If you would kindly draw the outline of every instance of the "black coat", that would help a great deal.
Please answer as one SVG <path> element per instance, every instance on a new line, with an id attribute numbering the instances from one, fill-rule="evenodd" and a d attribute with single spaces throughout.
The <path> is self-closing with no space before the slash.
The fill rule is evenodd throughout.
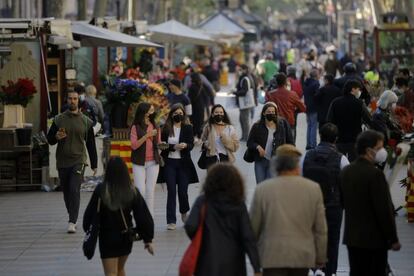
<path id="1" fill-rule="evenodd" d="M 383 172 L 366 159 L 360 157 L 355 161 L 343 169 L 340 175 L 343 201 L 345 212 L 345 226 L 343 243 L 348 246 L 361 248 L 378 249 L 390 248 L 390 245 L 398 241 L 394 213 L 394 208 L 391 197 L 389 188 Z"/>
<path id="2" fill-rule="evenodd" d="M 373 129 L 374 129 L 384 134 L 384 145 L 388 145 L 388 143 L 389 139 L 393 139 L 397 141 L 397 143 L 401 142 L 403 136 L 403 132 L 399 126 L 395 121 L 391 119 L 391 114 L 385 110 L 378 108 L 374 114 L 373 115 Z"/>
<path id="3" fill-rule="evenodd" d="M 194 183 L 198 183 L 199 181 L 197 173 L 193 162 L 191 158 L 191 151 L 194 146 L 194 138 L 192 125 L 183 125 L 180 132 L 179 143 L 186 143 L 188 148 L 181 150 L 181 159 L 184 165 L 187 169 L 188 174 L 189 178 L 189 184 Z M 170 144 L 168 149 L 162 151 L 161 155 L 165 162 L 168 157 L 169 153 L 175 151 L 174 145 Z M 165 171 L 163 167 L 160 167 L 160 171 L 158 177 L 157 183 L 165 183 L 166 181 Z M 169 134 L 164 127 L 161 133 L 161 141 L 168 142 Z"/>
<path id="4" fill-rule="evenodd" d="M 317 106 L 318 114 L 318 121 L 321 125 L 327 122 L 326 121 L 326 120 L 328 113 L 329 108 L 333 100 L 341 96 L 342 96 L 342 94 L 341 90 L 337 87 L 333 85 L 326 85 L 319 89 L 319 91 L 315 94 L 315 98 L 318 108 Z"/>
<path id="5" fill-rule="evenodd" d="M 254 124 L 251 129 L 248 137 L 247 144 L 248 149 L 254 153 L 255 162 L 260 160 L 264 157 L 260 157 L 259 153 L 256 147 L 260 145 L 264 150 L 267 142 L 268 134 L 268 130 L 265 124 L 259 121 Z M 276 130 L 274 134 L 273 146 L 272 155 L 274 154 L 277 148 L 281 145 L 286 144 L 290 144 L 294 145 L 294 141 L 289 123 L 283 118 L 279 117 Z"/>
<path id="6" fill-rule="evenodd" d="M 320 88 L 320 84 L 318 80 L 311 78 L 309 78 L 305 80 L 303 90 L 304 100 L 306 107 L 306 113 L 308 114 L 317 112 L 317 104 L 315 100 L 315 96 Z"/>
<path id="7" fill-rule="evenodd" d="M 203 195 L 197 198 L 191 210 L 189 217 L 185 224 L 185 230 L 190 239 L 194 237 L 200 222 L 200 214 L 202 206 L 206 202 L 207 206 L 203 232 L 202 243 L 200 253 L 197 264 L 195 275 L 199 276 L 206 275 L 210 276 L 215 275 L 240 276 L 247 275 L 246 266 L 245 254 L 248 255 L 255 272 L 260 272 L 260 261 L 257 246 L 257 242 L 252 229 L 245 203 L 237 204 L 232 203 L 225 199 L 219 199 L 206 201 Z"/>
<path id="8" fill-rule="evenodd" d="M 367 125 L 372 126 L 371 116 L 363 102 L 351 94 L 347 94 L 334 100 L 331 105 L 328 112 L 327 121 L 335 124 L 338 128 L 338 139 L 337 143 L 355 143 L 357 136 L 363 131 L 361 126 L 363 122 Z"/>

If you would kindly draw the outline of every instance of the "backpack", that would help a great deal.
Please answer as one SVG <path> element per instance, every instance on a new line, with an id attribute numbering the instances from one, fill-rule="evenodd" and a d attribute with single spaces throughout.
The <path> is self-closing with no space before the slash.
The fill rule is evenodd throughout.
<path id="1" fill-rule="evenodd" d="M 303 176 L 319 184 L 322 191 L 325 206 L 334 205 L 340 205 L 340 197 L 339 182 L 340 166 L 342 155 L 331 148 L 319 147 L 308 151 L 306 154 L 303 165 Z"/>

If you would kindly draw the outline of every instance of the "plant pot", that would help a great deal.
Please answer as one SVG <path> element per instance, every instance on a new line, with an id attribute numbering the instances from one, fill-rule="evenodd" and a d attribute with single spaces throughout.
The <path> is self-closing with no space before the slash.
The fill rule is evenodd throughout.
<path id="1" fill-rule="evenodd" d="M 111 111 L 112 127 L 115 128 L 127 128 L 127 122 L 129 105 L 128 105 L 124 103 L 117 103 L 113 105 L 112 112 Z"/>
<path id="2" fill-rule="evenodd" d="M 25 111 L 23 106 L 21 105 L 4 105 L 4 113 L 3 128 L 8 128 L 12 127 L 23 128 L 23 125 L 25 121 Z"/>
<path id="3" fill-rule="evenodd" d="M 32 128 L 25 127 L 27 128 L 17 128 L 16 131 L 17 139 L 19 147 L 20 146 L 30 145 L 31 144 L 32 136 Z"/>

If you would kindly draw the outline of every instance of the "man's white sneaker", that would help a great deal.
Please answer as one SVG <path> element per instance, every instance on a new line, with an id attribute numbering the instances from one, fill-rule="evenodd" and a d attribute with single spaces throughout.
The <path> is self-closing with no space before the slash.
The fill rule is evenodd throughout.
<path id="1" fill-rule="evenodd" d="M 68 225 L 67 233 L 71 234 L 76 233 L 76 224 L 70 222 Z"/>
<path id="2" fill-rule="evenodd" d="M 175 230 L 176 228 L 176 224 L 172 223 L 170 224 L 168 224 L 167 227 L 168 230 Z"/>
<path id="3" fill-rule="evenodd" d="M 318 269 L 317 271 L 316 269 L 315 276 L 324 276 L 325 275 L 322 271 Z"/>

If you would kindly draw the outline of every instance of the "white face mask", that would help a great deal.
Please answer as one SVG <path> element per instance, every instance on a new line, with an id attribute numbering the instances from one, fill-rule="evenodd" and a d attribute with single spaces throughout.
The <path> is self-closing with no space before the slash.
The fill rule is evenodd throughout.
<path id="1" fill-rule="evenodd" d="M 385 162 L 387 159 L 388 154 L 386 150 L 384 149 L 386 148 L 381 148 L 380 150 L 376 152 L 375 158 L 375 162 L 380 164 Z"/>
<path id="2" fill-rule="evenodd" d="M 353 95 L 358 99 L 359 99 L 361 95 L 361 91 L 359 90 Z"/>
<path id="3" fill-rule="evenodd" d="M 85 99 L 85 95 L 83 94 L 79 96 L 79 100 L 82 101 L 86 100 Z"/>
<path id="4" fill-rule="evenodd" d="M 397 106 L 396 102 L 395 104 L 394 102 L 391 106 L 391 110 L 394 111 L 395 111 L 395 110 Z"/>

